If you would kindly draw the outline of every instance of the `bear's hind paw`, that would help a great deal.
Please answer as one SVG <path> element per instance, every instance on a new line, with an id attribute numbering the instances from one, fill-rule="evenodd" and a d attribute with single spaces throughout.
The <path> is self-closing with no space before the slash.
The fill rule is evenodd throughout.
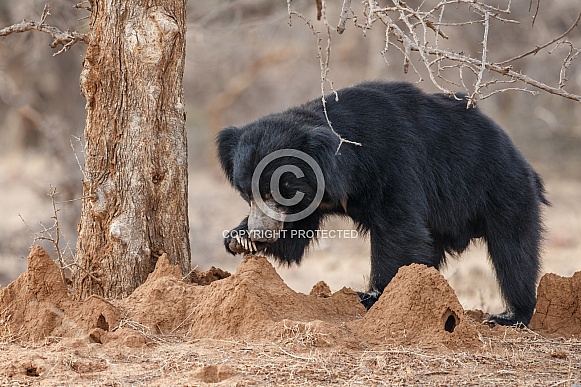
<path id="1" fill-rule="evenodd" d="M 522 318 L 514 313 L 508 311 L 498 314 L 491 314 L 487 315 L 483 321 L 483 323 L 493 327 L 498 324 L 498 325 L 509 326 L 514 326 L 520 328 L 524 328 L 528 323 L 528 319 Z"/>
<path id="2" fill-rule="evenodd" d="M 367 310 L 369 310 L 379 298 L 381 296 L 382 292 L 375 290 L 370 290 L 372 291 L 364 292 L 357 292 L 358 297 L 359 295 L 360 301 Z"/>

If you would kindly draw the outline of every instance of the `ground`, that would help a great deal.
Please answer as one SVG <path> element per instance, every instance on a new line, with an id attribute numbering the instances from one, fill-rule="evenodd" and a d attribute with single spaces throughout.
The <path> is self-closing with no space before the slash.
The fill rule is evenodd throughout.
<path id="1" fill-rule="evenodd" d="M 581 290 L 581 271 L 571 278 L 548 274 L 541 282 L 537 310 L 530 329 L 484 325 L 481 311 L 464 311 L 444 277 L 434 269 L 419 265 L 402 268 L 373 308 L 366 312 L 355 293 L 346 287 L 330 295 L 325 284 L 317 284 L 312 294 L 298 293 L 287 286 L 271 264 L 263 257 L 247 255 L 235 273 L 205 285 L 186 283 L 164 254 L 147 281 L 126 299 L 111 301 L 94 296 L 82 302 L 73 300 L 62 282 L 58 268 L 42 248 L 34 246 L 28 258 L 28 270 L 0 292 L 0 384 L 13 386 L 28 385 L 56 386 L 65 385 L 165 386 L 170 385 L 303 385 L 307 386 L 330 385 L 579 385 L 581 381 L 581 317 L 579 305 Z M 202 272 L 198 278 L 210 278 Z"/>
<path id="2" fill-rule="evenodd" d="M 54 339 L 35 345 L 3 345 L 0 358 L 4 375 L 8 371 L 11 376 L 2 376 L 1 385 L 19 386 L 38 385 L 46 386 L 79 385 L 106 386 L 188 386 L 208 385 L 231 386 L 304 386 L 337 385 L 345 386 L 420 385 L 555 386 L 572 386 L 580 383 L 579 369 L 581 345 L 578 341 L 548 340 L 526 331 L 517 331 L 506 338 L 493 336 L 483 337 L 492 347 L 471 353 L 430 350 L 414 347 L 387 346 L 364 350 L 355 350 L 341 347 L 325 348 L 311 347 L 298 338 L 279 342 L 257 344 L 241 341 L 206 339 L 189 341 L 178 338 L 159 338 L 157 342 L 141 348 L 109 348 L 101 345 Z"/>

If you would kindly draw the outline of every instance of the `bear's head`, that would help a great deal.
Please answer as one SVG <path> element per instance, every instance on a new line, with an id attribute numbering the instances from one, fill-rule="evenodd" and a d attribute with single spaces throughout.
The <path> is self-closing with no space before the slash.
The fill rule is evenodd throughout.
<path id="1" fill-rule="evenodd" d="M 268 116 L 242 127 L 229 127 L 221 131 L 217 138 L 218 156 L 222 167 L 228 179 L 250 206 L 248 221 L 248 229 L 251 240 L 263 242 L 273 242 L 278 238 L 277 232 L 284 229 L 286 223 L 300 221 L 328 202 L 334 195 L 328 184 L 336 179 L 333 175 L 336 169 L 336 157 L 334 153 L 338 144 L 338 138 L 326 127 L 308 125 L 298 118 L 293 120 L 292 116 L 279 114 Z"/>

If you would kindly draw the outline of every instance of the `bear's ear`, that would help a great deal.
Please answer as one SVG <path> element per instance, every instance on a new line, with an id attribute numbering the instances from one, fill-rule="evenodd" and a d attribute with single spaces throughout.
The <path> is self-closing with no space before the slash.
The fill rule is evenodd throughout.
<path id="1" fill-rule="evenodd" d="M 309 149 L 312 154 L 317 155 L 323 155 L 328 160 L 330 155 L 334 155 L 338 147 L 339 143 L 339 138 L 332 132 L 330 128 L 326 127 L 314 127 L 309 133 Z"/>
<path id="2" fill-rule="evenodd" d="M 222 168 L 230 182 L 233 183 L 233 162 L 235 151 L 241 136 L 242 130 L 233 126 L 220 130 L 216 140 L 218 157 Z"/>

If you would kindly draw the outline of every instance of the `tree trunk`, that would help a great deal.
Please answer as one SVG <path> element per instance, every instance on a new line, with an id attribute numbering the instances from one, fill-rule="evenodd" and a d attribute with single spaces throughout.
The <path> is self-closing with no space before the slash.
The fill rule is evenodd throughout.
<path id="1" fill-rule="evenodd" d="M 81 298 L 94 294 L 109 297 L 127 296 L 148 277 L 162 253 L 167 252 L 172 263 L 180 265 L 183 274 L 190 271 L 189 227 L 187 205 L 187 154 L 183 87 L 182 83 L 185 53 L 185 18 L 186 0 L 96 0 L 92 2 L 90 41 L 81 73 L 81 88 L 87 102 L 84 194 L 77 246 L 77 266 L 72 275 L 76 295 Z"/>

